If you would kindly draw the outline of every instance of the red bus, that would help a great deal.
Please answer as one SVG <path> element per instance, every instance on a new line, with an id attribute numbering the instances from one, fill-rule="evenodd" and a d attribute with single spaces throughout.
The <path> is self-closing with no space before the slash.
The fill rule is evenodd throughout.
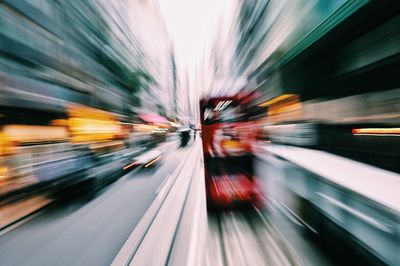
<path id="1" fill-rule="evenodd" d="M 202 133 L 207 199 L 209 208 L 220 207 L 230 207 L 240 205 L 251 205 L 259 200 L 257 183 L 253 167 L 254 156 L 253 154 L 255 141 L 257 137 L 253 122 L 249 121 L 245 103 L 243 99 L 236 96 L 231 97 L 220 97 L 204 99 L 200 100 L 200 109 Z"/>

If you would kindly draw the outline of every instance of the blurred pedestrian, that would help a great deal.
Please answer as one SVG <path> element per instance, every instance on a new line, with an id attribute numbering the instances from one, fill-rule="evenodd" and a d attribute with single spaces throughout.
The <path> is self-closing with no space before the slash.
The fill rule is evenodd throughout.
<path id="1" fill-rule="evenodd" d="M 188 130 L 185 129 L 180 132 L 181 142 L 181 147 L 185 147 L 188 143 L 190 138 L 190 134 L 189 130 Z"/>

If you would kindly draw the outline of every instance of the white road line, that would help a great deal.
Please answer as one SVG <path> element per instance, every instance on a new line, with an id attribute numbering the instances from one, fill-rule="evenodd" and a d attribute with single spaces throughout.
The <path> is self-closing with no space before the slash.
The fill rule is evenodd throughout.
<path id="1" fill-rule="evenodd" d="M 144 215 L 134 229 L 133 229 L 128 238 L 114 259 L 111 265 L 115 266 L 128 265 L 131 261 L 132 258 L 139 247 L 141 242 L 145 237 L 145 236 L 156 216 L 162 206 L 163 202 L 167 196 L 166 195 L 169 191 L 175 180 L 184 166 L 188 159 L 194 154 L 195 146 L 192 146 L 188 152 L 186 159 L 181 161 L 175 169 L 172 174 L 169 175 L 168 180 L 163 185 L 159 187 L 158 192 L 154 200 Z"/>
<path id="2" fill-rule="evenodd" d="M 292 245 L 291 245 L 289 240 L 287 240 L 284 236 L 278 229 L 276 225 L 270 221 L 266 219 L 263 214 L 260 210 L 256 208 L 257 213 L 258 213 L 261 220 L 264 224 L 267 229 L 269 230 L 271 235 L 274 235 L 275 241 L 277 240 L 280 244 L 280 250 L 283 251 L 283 249 L 286 249 L 286 255 L 283 256 L 289 259 L 289 255 L 292 260 L 292 263 L 294 263 L 294 265 L 302 265 L 302 262 Z"/>
<path id="3" fill-rule="evenodd" d="M 166 190 L 169 186 L 170 182 L 172 182 L 172 175 L 171 175 L 172 173 L 169 174 L 168 173 L 161 184 L 160 184 L 155 193 L 155 195 L 157 195 L 162 191 L 163 193 L 165 189 Z"/>

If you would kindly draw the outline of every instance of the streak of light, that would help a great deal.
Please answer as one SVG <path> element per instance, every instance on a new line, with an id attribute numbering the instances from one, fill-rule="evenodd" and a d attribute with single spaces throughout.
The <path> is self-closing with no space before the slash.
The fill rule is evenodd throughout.
<path id="1" fill-rule="evenodd" d="M 132 167 L 133 166 L 138 164 L 138 162 L 134 162 L 130 164 L 124 167 L 123 166 L 123 170 L 126 170 Z"/>
<path id="2" fill-rule="evenodd" d="M 162 157 L 160 156 L 158 156 L 158 157 L 154 159 L 148 163 L 143 167 L 147 168 L 148 167 L 157 161 Z"/>
<path id="3" fill-rule="evenodd" d="M 400 136 L 400 128 L 356 128 L 357 129 L 352 129 L 353 136 L 354 135 L 362 135 L 381 136 Z"/>
<path id="4" fill-rule="evenodd" d="M 282 95 L 281 95 L 269 100 L 258 105 L 260 107 L 265 107 L 273 104 L 287 99 L 296 97 L 296 95 L 294 94 L 284 94 Z"/>

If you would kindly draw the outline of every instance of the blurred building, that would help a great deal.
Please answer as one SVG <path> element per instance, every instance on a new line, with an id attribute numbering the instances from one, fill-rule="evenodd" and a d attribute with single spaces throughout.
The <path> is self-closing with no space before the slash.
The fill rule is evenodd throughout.
<path id="1" fill-rule="evenodd" d="M 28 107 L 27 102 L 35 109 L 46 110 L 51 112 L 63 109 L 67 103 L 79 103 L 129 116 L 141 108 L 154 110 L 155 106 L 172 106 L 173 87 L 172 68 L 170 61 L 170 43 L 157 7 L 154 2 L 94 1 L 52 1 L 36 0 L 22 1 L 4 1 L 0 7 L 1 17 L 0 31 L 2 40 L 0 46 L 1 55 L 0 64 L 3 105 L 8 106 Z M 172 109 L 164 111 L 169 114 L 174 113 Z M 146 23 L 146 28 L 141 24 L 144 19 Z"/>
<path id="2" fill-rule="evenodd" d="M 69 1 L 31 0 L 9 1 L 0 2 L 0 199 L 18 198 L 19 193 L 35 193 L 37 189 L 53 184 L 53 188 L 84 182 L 93 177 L 103 182 L 120 172 L 126 162 L 126 156 L 142 151 L 164 139 L 169 123 L 165 118 L 157 126 L 155 121 L 140 120 L 140 114 L 152 112 L 168 116 L 174 116 L 173 97 L 174 83 L 170 41 L 166 32 L 155 2 L 109 0 L 89 1 L 83 0 Z M 103 178 L 98 172 L 104 173 Z"/>
<path id="3" fill-rule="evenodd" d="M 248 84 L 242 89 L 251 91 L 256 89 L 263 94 L 255 104 L 268 108 L 268 125 L 280 125 L 267 128 L 273 141 L 296 145 L 316 147 L 389 169 L 399 171 L 396 161 L 400 158 L 396 137 L 400 122 L 399 107 L 400 84 L 396 73 L 399 68 L 400 6 L 396 1 L 326 1 L 322 0 L 308 1 L 292 1 L 247 1 L 241 5 L 238 20 L 238 40 L 235 65 L 238 74 L 247 78 Z M 280 126 L 283 124 L 297 124 L 294 126 Z"/>
<path id="4" fill-rule="evenodd" d="M 147 70 L 152 79 L 152 81 L 148 88 L 140 93 L 140 97 L 143 111 L 156 111 L 168 117 L 174 117 L 177 103 L 174 98 L 176 87 L 176 67 L 174 62 L 175 58 L 173 44 L 168 33 L 157 1 L 153 0 L 149 1 L 129 1 L 127 4 L 124 0 L 119 2 L 127 5 L 128 11 L 124 17 L 128 18 L 127 24 L 131 27 L 139 46 L 143 49 L 142 54 L 140 59 L 132 58 L 132 61 L 140 62 L 140 66 Z"/>

